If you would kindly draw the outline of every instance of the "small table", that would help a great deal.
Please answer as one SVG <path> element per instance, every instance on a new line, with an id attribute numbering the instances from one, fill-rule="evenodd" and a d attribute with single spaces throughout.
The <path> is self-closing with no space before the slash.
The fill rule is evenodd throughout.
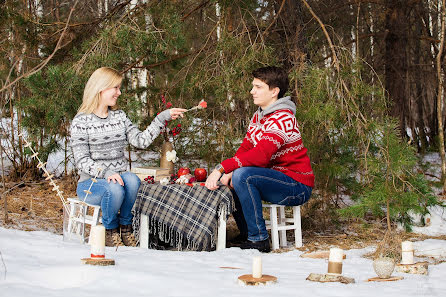
<path id="1" fill-rule="evenodd" d="M 157 236 L 164 242 L 170 243 L 179 250 L 209 250 L 216 246 L 217 250 L 224 249 L 226 240 L 226 219 L 234 209 L 232 193 L 228 187 L 222 186 L 216 190 L 209 190 L 200 184 L 188 185 L 168 184 L 170 185 L 150 184 L 143 182 L 140 187 L 132 212 L 134 216 L 133 223 L 136 238 L 140 243 L 140 247 L 148 248 L 152 240 Z"/>

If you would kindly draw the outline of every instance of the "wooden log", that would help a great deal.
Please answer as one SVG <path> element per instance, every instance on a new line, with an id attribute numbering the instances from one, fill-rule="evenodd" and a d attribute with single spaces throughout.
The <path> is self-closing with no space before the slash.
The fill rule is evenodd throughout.
<path id="1" fill-rule="evenodd" d="M 382 278 L 376 277 L 370 278 L 366 281 L 368 282 L 375 281 L 379 282 L 394 281 L 401 280 L 405 278 L 401 276 L 392 276 L 388 278 Z"/>
<path id="2" fill-rule="evenodd" d="M 81 263 L 84 264 L 93 265 L 104 266 L 115 265 L 115 260 L 111 259 L 97 259 L 87 258 L 83 258 L 82 260 L 81 258 Z"/>
<path id="3" fill-rule="evenodd" d="M 345 277 L 341 275 L 327 274 L 322 274 L 310 273 L 310 274 L 306 279 L 306 280 L 318 282 L 336 282 L 345 283 L 343 284 L 355 283 L 355 279 L 353 278 Z"/>
<path id="4" fill-rule="evenodd" d="M 275 283 L 277 282 L 277 277 L 269 275 L 264 275 L 263 274 L 261 278 L 254 278 L 251 274 L 248 274 L 238 277 L 238 283 L 241 285 L 251 285 L 249 286 L 265 285 Z"/>
<path id="5" fill-rule="evenodd" d="M 412 274 L 416 274 L 427 275 L 428 273 L 428 262 L 418 262 L 414 264 L 397 264 L 395 268 L 397 272 L 407 273 Z"/>

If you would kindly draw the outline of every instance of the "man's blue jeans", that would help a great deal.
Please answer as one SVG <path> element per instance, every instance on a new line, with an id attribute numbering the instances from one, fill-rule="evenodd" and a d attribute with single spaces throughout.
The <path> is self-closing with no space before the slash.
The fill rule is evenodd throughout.
<path id="1" fill-rule="evenodd" d="M 262 212 L 262 200 L 275 204 L 290 206 L 295 206 L 300 205 L 308 201 L 312 192 L 312 188 L 298 182 L 281 172 L 269 168 L 253 167 L 242 167 L 233 172 L 232 180 L 235 192 L 235 204 L 237 211 L 233 213 L 241 235 L 247 235 L 249 241 L 261 241 L 267 239 L 268 235 L 265 224 Z"/>
<path id="2" fill-rule="evenodd" d="M 136 175 L 130 172 L 125 172 L 120 175 L 124 183 L 124 187 L 112 181 L 110 183 L 105 179 L 97 179 L 97 183 L 93 183 L 92 188 L 89 190 L 93 193 L 87 196 L 86 202 L 92 204 L 101 206 L 102 212 L 102 223 L 106 229 L 114 229 L 122 225 L 131 225 L 133 217 L 131 211 L 133 207 L 141 181 Z M 92 182 L 91 180 L 86 180 L 78 184 L 77 189 L 77 194 L 80 200 L 83 200 L 86 194 L 83 190 L 88 190 Z"/>

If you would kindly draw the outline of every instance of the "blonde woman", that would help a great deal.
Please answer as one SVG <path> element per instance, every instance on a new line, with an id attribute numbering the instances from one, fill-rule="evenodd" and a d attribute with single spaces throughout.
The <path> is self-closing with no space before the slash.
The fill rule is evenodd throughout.
<path id="1" fill-rule="evenodd" d="M 143 132 L 134 126 L 123 111 L 118 109 L 116 103 L 121 93 L 120 88 L 122 80 L 121 74 L 113 68 L 103 67 L 93 72 L 84 88 L 83 102 L 71 125 L 71 143 L 76 167 L 80 175 L 77 188 L 77 195 L 81 198 L 85 197 L 85 192 L 91 184 L 91 178 L 98 174 L 97 183 L 93 184 L 86 202 L 102 206 L 102 221 L 106 231 L 106 246 L 112 246 L 121 245 L 132 246 L 136 245 L 131 228 L 132 218 L 131 210 L 135 201 L 140 184 L 139 178 L 134 174 L 127 171 L 128 164 L 124 154 L 128 143 L 139 148 L 147 148 L 159 134 L 166 122 L 183 116 L 185 109 L 174 108 L 161 112 Z"/>

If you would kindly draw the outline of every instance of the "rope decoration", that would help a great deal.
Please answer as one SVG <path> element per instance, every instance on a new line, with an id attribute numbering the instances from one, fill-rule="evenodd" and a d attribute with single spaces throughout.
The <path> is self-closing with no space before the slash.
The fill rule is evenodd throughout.
<path id="1" fill-rule="evenodd" d="M 31 146 L 32 144 L 26 140 L 26 139 L 21 132 L 18 136 L 22 138 L 22 139 L 25 143 L 24 147 L 30 149 L 32 153 L 31 158 L 35 158 L 38 162 L 37 167 L 38 168 L 44 171 L 45 180 L 49 180 L 49 184 L 53 187 L 52 191 L 56 191 L 56 194 L 60 199 L 66 212 L 70 213 L 67 202 L 63 195 L 63 191 L 60 190 L 58 185 L 57 185 L 53 179 L 54 175 L 49 173 L 46 168 L 46 163 L 42 162 L 38 156 L 38 152 L 35 152 L 33 148 Z"/>
<path id="2" fill-rule="evenodd" d="M 102 170 L 102 168 L 98 168 L 97 173 L 96 173 L 94 178 L 91 178 L 92 181 L 88 189 L 89 190 L 84 190 L 85 194 L 86 193 L 84 198 L 81 202 L 85 204 L 85 201 L 88 195 L 93 193 L 90 191 L 94 183 L 97 183 L 97 178 L 100 173 Z"/>

